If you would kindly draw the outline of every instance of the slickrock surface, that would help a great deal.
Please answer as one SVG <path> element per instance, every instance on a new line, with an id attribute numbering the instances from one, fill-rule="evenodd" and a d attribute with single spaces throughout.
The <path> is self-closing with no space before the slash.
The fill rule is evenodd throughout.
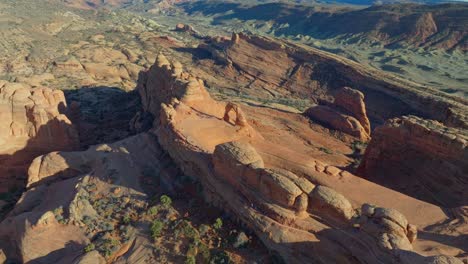
<path id="1" fill-rule="evenodd" d="M 374 133 L 359 169 L 359 173 L 368 179 L 423 200 L 446 207 L 456 207 L 468 204 L 468 195 L 466 191 L 468 186 L 468 135 L 466 130 L 447 127 L 437 121 L 427 120 L 412 116 L 388 120 L 385 125 L 377 128 Z"/>
<path id="2" fill-rule="evenodd" d="M 90 243 L 90 239 L 99 233 L 102 235 L 108 232 L 106 239 L 114 239 L 113 227 L 125 214 L 144 209 L 148 198 L 140 184 L 139 179 L 145 170 L 160 171 L 162 153 L 152 136 L 147 134 L 142 134 L 108 145 L 104 144 L 95 146 L 83 152 L 55 152 L 36 158 L 29 169 L 28 188 L 9 215 L 0 225 L 0 246 L 6 251 L 8 259 L 23 263 L 31 261 L 38 263 L 106 263 L 103 257 L 95 250 L 85 254 L 83 248 Z M 117 245 L 118 249 L 123 248 L 121 252 L 113 251 L 112 255 L 127 253 L 126 258 L 138 259 L 146 263 L 155 263 L 152 255 L 144 246 L 151 243 L 147 235 L 140 230 L 127 227 L 119 231 L 122 237 Z M 113 213 L 109 215 L 109 207 Z"/>
<path id="3" fill-rule="evenodd" d="M 304 114 L 309 117 L 336 130 L 342 131 L 358 138 L 362 141 L 368 141 L 370 138 L 371 129 L 369 120 L 366 114 L 366 107 L 364 101 L 364 95 L 358 91 L 348 87 L 344 87 L 338 90 L 335 96 L 334 104 L 315 105 L 306 110 Z"/>
<path id="4" fill-rule="evenodd" d="M 436 263 L 444 258 L 451 263 L 461 263 L 455 257 L 425 257 L 441 253 L 456 255 L 457 250 L 429 238 L 417 239 L 417 230 L 448 220 L 441 208 L 392 191 L 317 160 L 289 149 L 286 141 L 279 145 L 268 142 L 248 124 L 236 125 L 236 116 L 231 116 L 228 122 L 224 118 L 227 104 L 213 100 L 206 91 L 201 80 L 183 71 L 178 63 L 171 63 L 161 54 L 155 64 L 142 78 L 138 88 L 144 101 L 142 107 L 157 117 L 153 131 L 157 135 L 158 141 L 184 173 L 199 180 L 203 186 L 206 199 L 237 217 L 254 231 L 270 249 L 277 251 L 291 263 L 317 262 L 322 263 L 337 262 L 341 263 L 374 262 L 393 263 Z M 446 250 L 438 249 L 446 246 Z"/>
<path id="5" fill-rule="evenodd" d="M 26 171 L 28 166 L 35 157 L 55 150 L 72 150 L 78 147 L 78 136 L 74 127 L 66 115 L 69 111 L 62 91 L 54 90 L 44 87 L 31 88 L 29 85 L 17 83 L 0 82 L 0 189 L 4 191 L 13 186 L 24 186 L 24 181 L 26 178 Z"/>

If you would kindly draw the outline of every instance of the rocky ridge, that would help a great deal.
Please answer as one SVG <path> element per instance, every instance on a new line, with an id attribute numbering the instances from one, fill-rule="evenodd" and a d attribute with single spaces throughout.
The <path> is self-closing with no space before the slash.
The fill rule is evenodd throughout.
<path id="1" fill-rule="evenodd" d="M 389 47 L 401 46 L 406 47 L 413 47 L 436 48 L 446 50 L 457 50 L 466 51 L 468 48 L 466 40 L 467 33 L 466 26 L 468 22 L 466 18 L 467 8 L 466 3 L 447 3 L 428 5 L 409 3 L 400 3 L 372 5 L 364 8 L 334 5 L 328 6 L 298 4 L 286 2 L 277 2 L 233 5 L 231 14 L 227 17 L 222 11 L 222 3 L 215 2 L 200 2 L 188 3 L 180 5 L 186 12 L 192 15 L 199 13 L 206 16 L 211 16 L 217 23 L 234 23 L 238 20 L 247 23 L 257 20 L 259 28 L 264 27 L 268 33 L 273 32 L 276 36 L 289 35 L 304 37 L 310 36 L 319 39 L 329 39 L 336 38 L 351 43 L 358 43 L 382 44 Z M 267 25 L 261 25 L 260 21 Z"/>
<path id="2" fill-rule="evenodd" d="M 401 118 L 389 119 L 386 124 L 375 129 L 372 139 L 369 144 L 358 172 L 366 178 L 402 192 L 410 194 L 420 199 L 443 206 L 450 207 L 462 206 L 468 204 L 468 196 L 465 190 L 467 186 L 468 156 L 467 142 L 468 138 L 466 130 L 447 127 L 441 123 L 433 120 L 427 120 L 414 116 L 406 116 Z"/>
<path id="3" fill-rule="evenodd" d="M 145 249 L 152 243 L 144 233 L 146 229 L 137 224 L 116 230 L 112 228 L 123 221 L 126 212 L 134 212 L 135 217 L 147 208 L 147 198 L 139 178 L 149 169 L 159 172 L 168 182 L 173 181 L 174 173 L 165 171 L 167 158 L 185 174 L 201 184 L 205 200 L 222 209 L 243 223 L 258 236 L 269 249 L 277 252 L 291 263 L 315 262 L 366 263 L 378 262 L 389 263 L 462 263 L 455 257 L 456 249 L 426 237 L 418 238 L 418 232 L 426 233 L 429 227 L 452 220 L 438 207 L 380 186 L 310 156 L 288 148 L 288 139 L 273 143 L 265 138 L 253 123 L 241 104 L 214 100 L 207 91 L 203 80 L 185 71 L 181 63 L 171 62 L 163 55 L 159 55 L 155 64 L 147 71 L 141 72 L 137 89 L 141 97 L 143 110 L 155 117 L 152 130 L 114 143 L 94 146 L 83 152 L 55 152 L 35 158 L 28 170 L 27 190 L 0 226 L 1 247 L 9 259 L 21 261 L 84 263 L 88 261 L 114 261 L 119 264 L 128 261 L 155 261 L 155 255 Z M 361 93 L 345 88 L 336 94 L 335 103 L 344 111 L 354 114 L 365 130 L 366 125 Z M 138 127 L 146 122 L 145 113 L 140 113 L 130 122 Z M 83 254 L 83 248 L 92 241 L 101 247 Z M 443 229 L 431 231 L 435 234 L 445 234 Z M 54 240 L 48 239 L 53 232 Z M 465 228 L 461 222 L 459 228 Z"/>
<path id="4" fill-rule="evenodd" d="M 249 124 L 239 125 L 224 121 L 226 103 L 214 101 L 205 90 L 202 81 L 182 71 L 179 63 L 172 64 L 161 54 L 156 63 L 142 79 L 138 89 L 144 99 L 144 109 L 159 117 L 153 130 L 162 146 L 186 174 L 199 180 L 203 186 L 206 199 L 230 212 L 250 227 L 269 248 L 276 250 L 291 262 L 317 261 L 368 262 L 379 260 L 385 262 L 435 263 L 444 257 L 425 258 L 406 255 L 403 250 L 412 250 L 411 244 L 416 238 L 416 227 L 408 224 L 408 220 L 396 210 L 367 205 L 351 191 L 340 188 L 340 181 L 344 180 L 355 187 L 379 192 L 380 197 L 372 197 L 371 202 L 378 204 L 384 202 L 381 198 L 387 194 L 405 200 L 405 206 L 423 206 L 426 214 L 434 214 L 435 218 L 442 217 L 438 208 L 366 182 L 346 172 L 312 159 L 303 160 L 296 155 L 286 159 L 274 155 L 275 149 L 280 148 L 283 155 L 290 152 L 284 148 L 268 144 Z M 208 130 L 218 138 L 204 136 Z M 414 221 L 418 216 L 408 210 Z M 190 124 L 194 122 L 198 123 L 195 130 Z M 458 263 L 458 259 L 448 258 L 454 263 Z M 350 232 L 355 228 L 360 231 L 356 233 Z M 317 238 L 321 243 L 313 245 Z M 339 236 L 340 244 L 334 243 Z M 344 195 L 336 191 L 337 186 Z M 342 231 L 348 235 L 339 235 Z M 351 255 L 358 259 L 351 260 Z"/>
<path id="5" fill-rule="evenodd" d="M 99 51 L 84 54 L 77 63 L 53 64 L 57 68 L 78 65 L 88 74 L 95 73 L 94 79 L 112 83 L 126 82 L 139 76 L 137 91 L 130 93 L 114 93 L 107 87 L 96 94 L 90 88 L 68 93 L 67 99 L 79 100 L 67 107 L 62 93 L 40 87 L 41 77 L 28 85 L 1 83 L 0 93 L 7 118 L 26 120 L 23 125 L 6 124 L 5 140 L 18 143 L 18 153 L 35 149 L 22 146 L 36 136 L 40 144 L 50 147 L 34 153 L 21 165 L 22 175 L 15 178 L 24 180 L 25 169 L 30 163 L 25 192 L 14 209 L 0 225 L 0 248 L 13 261 L 47 263 L 60 262 L 84 264 L 90 261 L 124 263 L 161 262 L 148 237 L 148 194 L 144 190 L 149 170 L 169 186 L 181 169 L 196 184 L 201 184 L 205 199 L 245 225 L 259 237 L 268 248 L 293 263 L 313 262 L 368 263 L 460 263 L 456 257 L 465 258 L 466 209 L 457 202 L 463 202 L 465 144 L 466 110 L 463 100 L 430 91 L 324 52 L 273 39 L 234 33 L 232 37 L 209 38 L 196 51 L 209 51 L 210 56 L 188 72 L 180 62 L 171 62 L 163 55 L 157 56 L 155 66 L 138 74 L 138 66 L 129 78 L 120 76 L 127 71 L 122 54 L 133 63 L 142 56 L 133 54 L 129 49 L 100 48 L 86 44 L 80 46 Z M 221 80 L 232 81 L 245 92 L 262 97 L 306 97 L 317 104 L 304 114 L 326 108 L 327 118 L 320 111 L 315 117 L 328 126 L 352 135 L 352 139 L 342 137 L 308 120 L 299 110 L 292 112 L 285 108 L 261 107 L 248 101 L 215 100 L 207 90 L 217 89 L 215 84 L 200 78 L 201 69 L 214 70 Z M 403 175 L 407 178 L 430 176 L 420 182 L 444 193 L 444 201 L 417 200 L 410 191 L 398 189 L 404 194 L 368 181 L 382 174 L 375 165 L 381 152 L 405 158 L 399 161 L 410 172 L 413 162 L 419 169 Z M 370 140 L 371 128 L 389 118 L 414 113 L 440 122 L 414 117 L 389 120 L 384 127 L 376 129 L 362 166 L 366 179 L 344 170 L 355 151 L 351 143 Z M 62 148 L 72 151 L 78 143 L 75 126 L 85 146 L 98 142 L 120 140 L 112 144 L 101 144 L 80 152 L 56 152 Z M 108 55 L 106 65 L 118 65 L 109 71 L 95 64 Z M 392 156 L 380 155 L 379 159 L 392 171 Z M 143 110 L 131 118 L 140 101 L 133 97 L 140 94 Z M 46 145 L 52 135 L 58 138 L 58 146 Z M 100 103 L 106 104 L 97 113 L 92 106 Z M 91 121 L 76 114 L 76 109 L 89 116 Z M 130 212 L 132 225 L 128 225 L 125 212 Z M 97 250 L 87 249 L 93 242 L 100 246 Z M 63 121 L 65 125 L 56 129 L 56 120 Z M 404 150 L 400 148 L 406 140 L 410 143 Z M 449 193 L 453 180 L 458 186 Z M 442 170 L 449 172 L 446 177 L 440 177 Z M 48 131 L 44 137 L 35 130 Z M 97 43 L 103 41 L 102 36 L 96 36 Z M 148 39 L 162 38 L 149 34 Z M 214 60 L 222 65 L 211 65 Z M 47 102 L 39 107 L 36 102 Z M 129 121 L 132 129 L 127 131 Z"/>

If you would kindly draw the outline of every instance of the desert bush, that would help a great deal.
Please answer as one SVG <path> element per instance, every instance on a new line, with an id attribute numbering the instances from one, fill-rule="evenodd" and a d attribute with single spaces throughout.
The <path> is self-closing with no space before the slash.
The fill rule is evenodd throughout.
<path id="1" fill-rule="evenodd" d="M 151 225 L 150 229 L 151 233 L 151 237 L 154 239 L 162 235 L 161 234 L 161 233 L 164 227 L 164 223 L 158 220 L 154 220 Z"/>
<path id="2" fill-rule="evenodd" d="M 160 198 L 161 205 L 166 208 L 168 208 L 172 203 L 172 199 L 168 196 L 166 195 L 162 195 Z"/>
<path id="3" fill-rule="evenodd" d="M 203 224 L 199 226 L 199 232 L 201 236 L 202 236 L 208 233 L 210 229 L 211 228 L 207 225 Z"/>
<path id="4" fill-rule="evenodd" d="M 215 221 L 214 225 L 213 223 L 213 228 L 217 230 L 221 229 L 223 225 L 222 219 L 221 218 L 217 218 Z"/>
<path id="5" fill-rule="evenodd" d="M 158 212 L 158 208 L 157 206 L 153 206 L 148 209 L 147 213 L 149 216 L 153 216 L 157 214 Z"/>
<path id="6" fill-rule="evenodd" d="M 95 245 L 92 243 L 88 244 L 84 249 L 84 250 L 86 253 L 94 250 L 95 249 Z"/>
<path id="7" fill-rule="evenodd" d="M 106 257 L 110 256 L 120 248 L 120 241 L 112 237 L 110 233 L 106 232 L 108 233 L 105 233 L 101 236 L 95 241 L 95 248 L 102 254 Z"/>
<path id="8" fill-rule="evenodd" d="M 188 264 L 196 264 L 196 260 L 194 256 L 187 256 L 185 262 L 183 263 Z"/>

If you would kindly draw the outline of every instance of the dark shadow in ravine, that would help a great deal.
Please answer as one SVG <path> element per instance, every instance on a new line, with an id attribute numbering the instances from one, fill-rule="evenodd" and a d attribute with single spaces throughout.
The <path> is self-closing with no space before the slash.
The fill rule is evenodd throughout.
<path id="1" fill-rule="evenodd" d="M 133 134 L 130 127 L 130 122 L 132 119 L 141 108 L 140 96 L 136 90 L 127 92 L 116 87 L 102 86 L 95 87 L 84 87 L 74 90 L 66 90 L 64 91 L 68 106 L 76 109 L 75 115 L 70 118 L 78 128 L 81 146 L 85 147 L 96 144 L 116 142 Z"/>
<path id="2" fill-rule="evenodd" d="M 449 246 L 457 248 L 465 252 L 468 252 L 468 235 L 464 234 L 457 236 L 448 235 L 444 234 L 438 234 L 430 232 L 424 231 L 418 231 L 418 238 L 425 240 L 433 241 Z"/>

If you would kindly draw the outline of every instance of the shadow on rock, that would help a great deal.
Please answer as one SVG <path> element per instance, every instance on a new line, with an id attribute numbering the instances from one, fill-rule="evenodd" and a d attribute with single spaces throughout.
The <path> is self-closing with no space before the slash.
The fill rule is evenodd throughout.
<path id="1" fill-rule="evenodd" d="M 130 123 L 140 109 L 141 105 L 139 96 L 136 91 L 127 92 L 121 89 L 115 87 L 101 86 L 95 87 L 85 87 L 75 90 L 70 90 L 64 91 L 67 102 L 72 110 L 73 114 L 70 118 L 74 124 L 78 127 L 80 142 L 83 147 L 105 142 L 108 143 L 120 140 L 134 134 L 131 129 Z"/>

